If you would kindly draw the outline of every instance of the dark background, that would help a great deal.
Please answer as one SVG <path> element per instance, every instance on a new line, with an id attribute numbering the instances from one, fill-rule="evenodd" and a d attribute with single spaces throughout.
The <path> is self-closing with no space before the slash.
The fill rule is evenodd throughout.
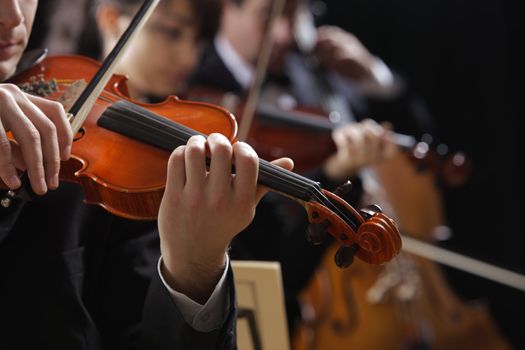
<path id="1" fill-rule="evenodd" d="M 371 50 L 405 78 L 411 90 L 421 98 L 432 118 L 434 135 L 456 149 L 464 150 L 473 162 L 472 176 L 463 188 L 445 190 L 446 207 L 449 223 L 454 233 L 453 238 L 443 245 L 448 248 L 521 273 L 525 272 L 525 231 L 522 221 L 524 214 L 524 160 L 522 143 L 524 136 L 524 87 L 525 1 L 493 0 L 471 1 L 461 0 L 326 0 L 327 10 L 319 22 L 339 25 L 353 33 Z M 468 299 L 481 299 L 486 301 L 501 329 L 513 342 L 517 349 L 525 349 L 525 333 L 522 328 L 525 314 L 525 293 L 506 287 L 448 268 L 447 275 L 459 295 Z M 403 127 L 403 115 L 392 113 L 391 119 Z"/>

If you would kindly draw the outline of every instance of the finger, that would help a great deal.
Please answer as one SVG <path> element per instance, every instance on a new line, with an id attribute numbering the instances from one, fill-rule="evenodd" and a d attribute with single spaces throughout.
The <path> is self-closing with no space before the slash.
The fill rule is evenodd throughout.
<path id="1" fill-rule="evenodd" d="M 186 176 L 186 187 L 193 191 L 196 190 L 202 190 L 204 186 L 207 173 L 206 166 L 206 140 L 202 135 L 197 135 L 191 137 L 188 141 L 184 152 Z"/>
<path id="2" fill-rule="evenodd" d="M 275 165 L 290 171 L 293 169 L 294 165 L 292 159 L 288 158 L 280 158 L 278 159 L 271 162 L 271 163 Z M 267 187 L 260 185 L 257 187 L 256 196 L 256 203 L 260 203 L 259 202 L 265 194 L 266 195 L 269 190 Z"/>
<path id="3" fill-rule="evenodd" d="M 348 131 L 344 130 L 346 126 L 345 127 L 336 129 L 332 132 L 332 139 L 334 142 L 338 150 L 346 148 L 347 138 L 344 134 Z"/>
<path id="4" fill-rule="evenodd" d="M 57 129 L 53 122 L 34 104 L 27 98 L 23 97 L 19 103 L 19 105 L 24 113 L 31 121 L 38 131 L 40 136 L 41 141 L 43 161 L 47 186 L 51 189 L 55 189 L 58 188 L 59 182 L 60 158 L 60 154 L 57 133 Z"/>
<path id="5" fill-rule="evenodd" d="M 355 150 L 363 147 L 364 140 L 362 131 L 359 124 L 349 124 L 340 129 L 339 135 L 334 135 L 338 138 L 333 140 L 340 150 L 346 152 L 355 153 Z"/>
<path id="6" fill-rule="evenodd" d="M 26 165 L 24 161 L 22 152 L 21 148 L 16 142 L 16 141 L 11 140 L 11 146 L 12 162 L 16 169 L 20 171 L 26 171 Z"/>
<path id="7" fill-rule="evenodd" d="M 363 125 L 363 130 L 364 150 L 363 148 L 364 165 L 367 165 L 376 161 L 380 158 L 382 143 L 382 138 L 376 135 L 374 131 L 370 129 Z"/>
<path id="8" fill-rule="evenodd" d="M 0 177 L 9 188 L 14 189 L 18 188 L 21 184 L 19 179 L 13 162 L 11 141 L 8 138 L 5 131 L 4 126 L 0 122 Z"/>
<path id="9" fill-rule="evenodd" d="M 386 130 L 391 131 L 395 128 L 391 122 L 387 121 L 384 121 L 379 124 Z"/>
<path id="10" fill-rule="evenodd" d="M 63 107 L 60 103 L 54 101 L 50 101 L 36 96 L 26 95 L 30 101 L 39 107 L 48 118 L 52 121 L 56 128 L 61 160 L 66 160 L 70 158 L 73 136 L 71 126 Z"/>
<path id="11" fill-rule="evenodd" d="M 174 191 L 181 192 L 183 189 L 186 181 L 185 158 L 185 146 L 178 146 L 172 153 L 168 161 L 167 178 L 167 183 L 166 187 L 170 191 Z"/>
<path id="12" fill-rule="evenodd" d="M 28 174 L 33 191 L 37 194 L 41 195 L 46 193 L 47 189 L 47 185 L 45 179 L 45 172 L 44 168 L 40 134 L 38 130 L 23 112 L 12 96 L 3 99 L 2 104 L 8 112 L 1 117 L 6 120 L 10 126 L 14 136 L 21 148 L 24 161 L 27 167 Z"/>
<path id="13" fill-rule="evenodd" d="M 215 133 L 208 136 L 207 142 L 211 157 L 208 179 L 211 189 L 216 192 L 220 191 L 222 193 L 231 189 L 232 175 L 232 160 L 233 150 L 232 146 L 227 138 L 220 134 Z"/>
<path id="14" fill-rule="evenodd" d="M 398 153 L 399 149 L 398 145 L 395 142 L 392 132 L 386 132 L 382 139 L 382 150 L 381 159 L 389 159 L 396 155 Z"/>
<path id="15" fill-rule="evenodd" d="M 238 142 L 233 145 L 233 156 L 236 173 L 233 182 L 233 187 L 236 199 L 240 201 L 244 201 L 248 204 L 253 202 L 255 198 L 258 175 L 259 163 L 259 159 L 256 153 L 251 146 L 243 142 Z"/>
<path id="16" fill-rule="evenodd" d="M 385 128 L 380 124 L 375 121 L 375 120 L 367 118 L 368 119 L 365 119 L 361 122 L 366 128 L 370 130 L 378 136 L 380 136 L 384 134 L 385 132 Z"/>

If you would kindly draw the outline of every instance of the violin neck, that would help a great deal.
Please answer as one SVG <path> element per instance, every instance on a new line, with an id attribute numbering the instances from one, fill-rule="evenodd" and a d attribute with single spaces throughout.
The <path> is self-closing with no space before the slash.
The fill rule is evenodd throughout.
<path id="1" fill-rule="evenodd" d="M 141 107 L 123 100 L 115 103 L 104 112 L 98 120 L 99 126 L 170 152 L 180 145 L 185 145 L 191 136 L 204 134 L 168 119 L 159 116 Z M 259 159 L 259 170 L 258 183 L 267 187 L 274 191 L 279 192 L 297 200 L 310 201 L 320 190 L 319 183 L 277 166 L 267 161 Z M 208 157 L 207 164 L 211 163 Z M 232 167 L 232 173 L 236 168 Z"/>
<path id="2" fill-rule="evenodd" d="M 292 110 L 283 110 L 271 104 L 263 103 L 257 107 L 257 113 L 259 121 L 263 122 L 294 126 L 305 130 L 309 130 L 322 133 L 330 133 L 337 127 L 343 125 L 340 123 L 335 123 L 324 117 L 315 115 L 307 112 Z M 417 144 L 416 138 L 412 136 L 395 132 L 391 132 L 391 136 L 394 143 L 402 149 L 410 150 L 414 148 Z"/>

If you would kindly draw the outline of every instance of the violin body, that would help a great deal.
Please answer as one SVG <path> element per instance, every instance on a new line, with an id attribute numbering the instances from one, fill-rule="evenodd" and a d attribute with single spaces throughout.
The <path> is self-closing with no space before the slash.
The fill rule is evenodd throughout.
<path id="1" fill-rule="evenodd" d="M 131 219 L 152 219 L 156 218 L 166 182 L 166 167 L 170 152 L 149 145 L 96 125 L 98 120 L 105 110 L 116 101 L 123 100 L 132 101 L 127 95 L 126 80 L 125 76 L 113 75 L 101 96 L 97 100 L 81 130 L 77 135 L 73 144 L 71 159 L 62 163 L 60 174 L 62 180 L 80 183 L 84 189 L 86 203 L 98 204 L 114 214 Z M 222 108 L 208 104 L 180 100 L 176 97 L 172 96 L 158 104 L 150 104 L 134 101 L 133 103 L 164 117 L 205 133 L 220 132 L 233 142 L 238 128 L 233 115 Z M 10 82 L 19 85 L 33 81 L 32 77 L 42 76 L 44 81 L 57 80 L 58 91 L 53 92 L 45 98 L 58 99 L 68 87 L 77 81 L 89 81 L 100 67 L 100 63 L 85 57 L 77 56 L 55 56 L 47 58 L 35 66 L 19 75 Z"/>
<path id="2" fill-rule="evenodd" d="M 485 307 L 477 303 L 465 303 L 457 298 L 449 287 L 438 266 L 433 262 L 404 253 L 400 254 L 396 260 L 384 267 L 372 266 L 356 263 L 351 270 L 333 270 L 329 251 L 327 256 L 302 296 L 303 309 L 308 310 L 304 324 L 299 328 L 294 341 L 294 350 L 333 349 L 407 350 L 418 349 L 453 350 L 468 349 L 507 350 L 512 348 L 498 331 Z M 402 228 L 409 233 L 420 233 L 420 239 L 430 240 L 433 229 L 444 223 L 441 200 L 431 173 L 417 173 L 407 158 L 401 155 L 374 168 L 386 195 L 380 203 L 388 213 L 389 208 L 395 212 Z"/>

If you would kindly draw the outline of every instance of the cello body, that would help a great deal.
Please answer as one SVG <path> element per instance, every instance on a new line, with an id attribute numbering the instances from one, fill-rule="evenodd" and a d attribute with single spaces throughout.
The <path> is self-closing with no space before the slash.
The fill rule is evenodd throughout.
<path id="1" fill-rule="evenodd" d="M 511 346 L 501 335 L 492 321 L 486 307 L 480 303 L 460 301 L 448 286 L 439 266 L 428 260 L 402 253 L 392 262 L 384 266 L 367 266 L 357 261 L 349 270 L 341 270 L 334 267 L 330 260 L 332 255 L 329 251 L 308 287 L 304 290 L 301 301 L 305 320 L 296 332 L 293 345 L 295 350 L 331 349 L 404 350 L 432 349 L 439 350 L 481 349 L 492 350 L 509 350 Z M 393 159 L 383 162 L 374 169 L 375 180 L 365 179 L 365 190 L 390 214 L 395 216 L 403 231 L 423 240 L 432 240 L 432 234 L 445 223 L 441 200 L 432 173 L 418 173 L 405 156 L 399 154 Z"/>

